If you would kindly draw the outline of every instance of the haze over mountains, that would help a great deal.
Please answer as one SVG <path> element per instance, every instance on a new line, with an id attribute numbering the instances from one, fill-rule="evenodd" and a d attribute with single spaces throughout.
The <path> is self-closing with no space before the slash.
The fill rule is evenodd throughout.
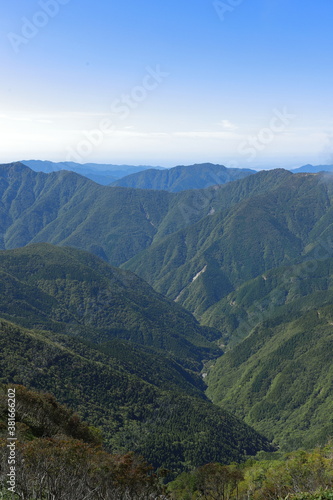
<path id="1" fill-rule="evenodd" d="M 170 168 L 144 166 L 101 164 L 91 163 L 81 164 L 73 162 L 58 162 L 35 160 L 23 160 L 20 162 L 29 167 L 34 171 L 48 173 L 63 170 L 73 171 L 103 185 L 108 185 L 146 189 L 166 190 L 172 192 L 177 192 L 189 189 L 202 189 L 214 185 L 219 185 L 239 179 L 243 178 L 256 172 L 256 169 L 240 168 L 228 168 L 222 165 L 218 165 L 210 163 L 205 163 L 185 166 L 183 165 Z M 316 173 L 324 171 L 331 172 L 333 169 L 333 165 L 313 165 L 309 164 L 290 170 L 294 173 Z"/>
<path id="2" fill-rule="evenodd" d="M 333 170 L 333 165 L 316 165 L 316 166 L 309 164 L 303 166 L 296 169 L 290 170 L 294 173 L 317 173 L 325 171 L 326 172 L 332 172 Z"/>
<path id="3" fill-rule="evenodd" d="M 266 437 L 285 450 L 325 443 L 333 431 L 332 392 L 333 373 L 331 369 L 333 300 L 333 178 L 326 173 L 292 173 L 283 169 L 241 173 L 242 178 L 201 189 L 184 188 L 192 179 L 186 173 L 187 166 L 166 177 L 163 170 L 154 189 L 100 185 L 74 172 L 35 172 L 20 162 L 0 166 L 0 215 L 1 225 L 0 282 L 2 289 L 0 308 L 3 347 L 1 380 L 22 383 L 54 393 L 58 399 L 77 410 L 83 418 L 104 429 L 109 445 L 142 453 L 156 466 L 164 465 L 178 471 L 215 460 L 226 462 L 228 457 L 237 460 L 260 449 L 272 450 Z M 212 169 L 210 164 L 193 169 L 203 182 L 210 182 Z M 231 174 L 225 167 L 214 166 L 214 175 Z M 140 179 L 152 173 L 148 170 L 138 175 Z M 163 180 L 164 188 L 155 187 Z"/>
<path id="4" fill-rule="evenodd" d="M 120 165 L 90 163 L 82 164 L 71 162 L 56 162 L 36 160 L 21 160 L 23 164 L 29 167 L 34 171 L 48 173 L 63 170 L 67 170 L 75 172 L 103 185 L 107 185 L 120 178 L 127 175 L 138 172 L 145 169 L 149 169 L 152 167 L 142 166 Z M 153 167 L 157 169 L 163 167 Z"/>

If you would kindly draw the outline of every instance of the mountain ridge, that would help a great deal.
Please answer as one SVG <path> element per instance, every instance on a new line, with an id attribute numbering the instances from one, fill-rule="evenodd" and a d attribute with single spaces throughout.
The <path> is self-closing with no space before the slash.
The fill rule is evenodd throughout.
<path id="1" fill-rule="evenodd" d="M 151 169 L 129 175 L 113 182 L 111 186 L 129 187 L 143 189 L 147 189 L 164 190 L 172 192 L 178 192 L 191 189 L 203 189 L 210 186 L 224 184 L 228 182 L 243 178 L 249 175 L 253 175 L 255 171 L 248 169 L 232 168 L 228 168 L 222 165 L 207 163 L 202 164 L 197 164 L 186 166 L 183 165 L 160 171 L 155 169 Z"/>
<path id="2" fill-rule="evenodd" d="M 271 188 L 271 183 L 278 182 L 278 177 L 290 175 L 288 171 L 264 172 L 249 176 L 242 180 L 207 189 L 172 193 L 163 191 L 141 190 L 130 188 L 101 186 L 73 172 L 63 171 L 49 173 L 35 172 L 19 163 L 0 166 L 0 214 L 2 222 L 2 232 L 0 240 L 0 248 L 7 249 L 18 247 L 34 242 L 48 242 L 54 244 L 78 247 L 93 253 L 114 265 L 119 266 L 149 246 L 156 240 L 194 223 L 213 212 L 251 195 L 253 191 L 264 191 Z"/>

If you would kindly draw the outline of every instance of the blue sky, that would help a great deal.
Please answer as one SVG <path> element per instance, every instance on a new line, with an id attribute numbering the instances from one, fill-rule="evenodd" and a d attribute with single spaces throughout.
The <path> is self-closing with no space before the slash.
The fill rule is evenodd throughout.
<path id="1" fill-rule="evenodd" d="M 123 2 L 82 0 L 13 0 L 3 5 L 0 23 L 2 74 L 0 85 L 2 104 L 0 111 L 1 145 L 1 162 L 32 158 L 65 161 L 122 163 L 170 166 L 210 161 L 227 165 L 254 168 L 299 166 L 305 163 L 333 163 L 333 69 L 332 58 L 333 36 L 333 0 L 302 1 L 298 0 L 172 0 L 166 1 L 127 0 Z"/>

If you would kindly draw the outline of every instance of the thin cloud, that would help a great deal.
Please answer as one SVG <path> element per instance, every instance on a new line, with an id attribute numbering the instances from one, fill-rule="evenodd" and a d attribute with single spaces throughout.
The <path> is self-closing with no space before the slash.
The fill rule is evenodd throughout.
<path id="1" fill-rule="evenodd" d="M 180 137 L 196 138 L 211 139 L 222 139 L 229 138 L 227 139 L 238 137 L 238 134 L 235 134 L 229 131 L 223 131 L 219 132 L 215 131 L 185 131 L 183 132 L 176 132 L 172 134 L 173 136 Z"/>
<path id="2" fill-rule="evenodd" d="M 127 127 L 125 130 L 113 130 L 111 129 L 105 132 L 106 135 L 115 137 L 136 138 L 160 138 L 169 137 L 170 135 L 166 133 L 162 132 L 141 132 L 133 130 L 129 130 Z"/>
<path id="3" fill-rule="evenodd" d="M 54 122 L 51 120 L 43 117 L 32 115 L 16 115 L 0 114 L 0 119 L 2 120 L 18 122 L 29 122 L 47 124 L 51 124 Z"/>
<path id="4" fill-rule="evenodd" d="M 224 119 L 217 124 L 218 125 L 227 130 L 236 130 L 238 128 L 237 125 L 233 124 L 233 123 L 226 119 Z"/>

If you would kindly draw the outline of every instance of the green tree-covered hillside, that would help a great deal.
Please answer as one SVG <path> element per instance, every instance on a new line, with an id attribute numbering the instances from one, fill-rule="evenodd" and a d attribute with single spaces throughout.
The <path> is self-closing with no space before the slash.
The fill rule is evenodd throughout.
<path id="1" fill-rule="evenodd" d="M 114 268 L 93 255 L 76 249 L 55 247 L 48 244 L 34 244 L 23 248 L 0 252 L 0 284 L 2 288 L 0 312 L 1 321 L 0 330 L 0 382 L 14 383 L 53 393 L 61 403 L 69 404 L 86 422 L 102 430 L 107 444 L 112 450 L 122 452 L 133 451 L 141 454 L 156 467 L 165 466 L 174 472 L 213 460 L 227 462 L 237 460 L 260 449 L 270 449 L 269 442 L 245 424 L 211 403 L 204 395 L 204 384 L 199 375 L 203 358 L 215 358 L 220 350 L 212 343 L 217 331 L 200 327 L 195 319 L 178 305 L 159 295 L 132 273 Z"/>
<path id="2" fill-rule="evenodd" d="M 250 335 L 219 359 L 208 375 L 208 394 L 213 401 L 237 415 L 258 430 L 272 438 L 285 450 L 292 450 L 301 447 L 312 447 L 326 442 L 333 434 L 333 370 L 331 361 L 333 349 L 333 306 L 331 304 L 323 307 L 315 307 L 311 310 L 300 315 L 298 310 L 293 314 L 279 316 L 262 322 L 251 331 Z"/>
<path id="3" fill-rule="evenodd" d="M 140 275 L 159 291 L 180 303 L 194 313 L 200 320 L 206 311 L 244 283 L 277 267 L 302 262 L 305 256 L 309 258 L 321 251 L 323 245 L 332 247 L 333 229 L 333 211 L 332 207 L 333 191 L 333 181 L 324 175 L 301 174 L 293 175 L 284 171 L 266 172 L 265 178 L 275 178 L 275 185 L 265 192 L 255 193 L 227 206 L 178 231 L 163 238 L 127 262 L 124 266 Z M 257 174 L 246 179 L 227 185 L 230 190 L 249 182 L 264 178 Z"/>
<path id="4" fill-rule="evenodd" d="M 20 247 L 33 242 L 48 242 L 53 244 L 77 247 L 92 252 L 114 265 L 122 264 L 163 237 L 196 222 L 214 211 L 227 207 L 256 192 L 266 191 L 279 182 L 278 177 L 291 176 L 287 171 L 279 171 L 268 175 L 264 172 L 221 186 L 215 186 L 206 190 L 187 191 L 176 194 L 160 191 L 142 190 L 101 186 L 73 172 L 63 171 L 49 173 L 35 172 L 20 163 L 0 165 L 0 248 L 5 249 Z"/>
<path id="5" fill-rule="evenodd" d="M 161 389 L 152 382 L 148 382 L 127 370 L 126 364 L 110 353 L 106 354 L 80 340 L 69 336 L 39 331 L 27 330 L 2 320 L 0 327 L 0 382 L 9 384 L 16 383 L 54 394 L 58 400 L 74 409 L 85 421 L 101 430 L 107 445 L 114 452 L 134 451 L 145 456 L 155 467 L 164 466 L 174 472 L 212 460 L 217 460 L 226 463 L 235 460 L 241 460 L 244 455 L 254 453 L 260 449 L 271 449 L 268 441 L 239 420 L 206 400 L 201 394 L 191 396 L 185 385 L 172 390 L 173 386 Z"/>
<path id="6" fill-rule="evenodd" d="M 115 338 L 121 338 L 140 344 L 164 350 L 188 367 L 200 369 L 201 360 L 217 355 L 219 351 L 211 341 L 218 337 L 218 332 L 212 329 L 200 326 L 193 316 L 178 305 L 157 293 L 141 279 L 132 273 L 112 267 L 95 256 L 76 249 L 56 247 L 48 244 L 34 244 L 23 248 L 0 252 L 0 285 L 3 291 L 0 297 L 0 314 L 9 319 L 15 318 L 15 322 L 24 326 L 51 330 L 80 336 L 98 343 L 107 342 Z"/>

